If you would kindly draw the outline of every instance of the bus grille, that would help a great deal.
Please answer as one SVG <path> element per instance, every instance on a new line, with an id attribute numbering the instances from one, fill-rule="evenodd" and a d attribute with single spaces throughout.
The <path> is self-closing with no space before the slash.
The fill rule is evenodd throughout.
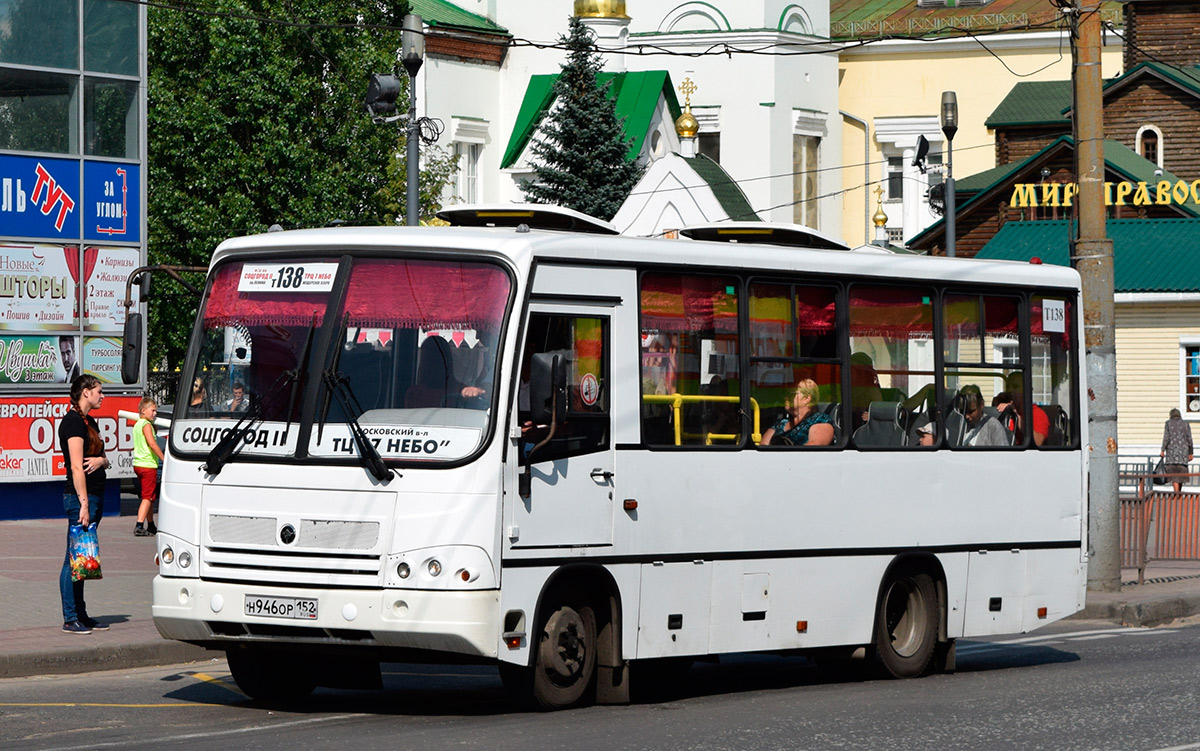
<path id="1" fill-rule="evenodd" d="M 326 586 L 378 586 L 381 580 L 381 555 L 378 549 L 381 524 L 376 521 L 357 521 L 301 519 L 296 524 L 296 540 L 285 546 L 279 539 L 280 520 L 274 517 L 210 514 L 208 520 L 208 532 L 200 574 L 206 578 L 239 581 Z"/>

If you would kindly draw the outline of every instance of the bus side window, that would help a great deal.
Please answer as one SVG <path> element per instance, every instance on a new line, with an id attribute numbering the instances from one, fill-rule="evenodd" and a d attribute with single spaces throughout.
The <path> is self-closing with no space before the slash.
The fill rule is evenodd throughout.
<path id="1" fill-rule="evenodd" d="M 935 381 L 935 358 L 933 330 L 933 291 L 927 288 L 872 285 L 853 285 L 849 293 L 851 410 L 854 443 L 859 446 L 886 448 L 918 448 L 927 444 L 919 435 L 928 429 L 935 438 L 940 431 L 939 415 L 927 408 Z M 877 425 L 867 425 L 873 419 Z"/>
<path id="2" fill-rule="evenodd" d="M 686 445 L 737 446 L 743 441 L 744 421 L 739 418 L 740 390 L 737 280 L 731 277 L 667 274 L 645 274 L 641 282 L 641 344 L 642 438 L 647 445 Z"/>
<path id="3" fill-rule="evenodd" d="M 1031 333 L 1030 348 L 1032 361 L 1030 371 L 1032 386 L 1031 399 L 1039 425 L 1033 426 L 1035 443 L 1041 427 L 1047 430 L 1039 447 L 1074 446 L 1078 435 L 1072 417 L 1072 399 L 1075 388 L 1074 369 L 1078 343 L 1071 341 L 1075 314 L 1072 299 L 1048 296 L 1034 296 L 1031 301 L 1030 328 Z M 1040 410 L 1045 416 L 1045 422 L 1035 410 Z"/>

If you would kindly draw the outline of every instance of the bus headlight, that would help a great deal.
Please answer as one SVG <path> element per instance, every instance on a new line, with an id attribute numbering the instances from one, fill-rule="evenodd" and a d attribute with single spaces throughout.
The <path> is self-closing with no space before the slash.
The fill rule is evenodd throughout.
<path id="1" fill-rule="evenodd" d="M 427 569 L 428 572 L 431 577 L 435 577 L 439 576 L 442 570 L 442 565 L 437 559 L 433 559 L 428 562 Z"/>
<path id="2" fill-rule="evenodd" d="M 408 563 L 403 561 L 398 564 L 396 569 L 398 577 L 401 579 L 406 579 L 410 576 L 411 570 Z"/>
<path id="3" fill-rule="evenodd" d="M 185 569 L 189 567 L 192 560 L 191 554 L 187 551 L 184 551 L 179 554 L 178 558 L 178 562 L 180 567 Z"/>
<path id="4" fill-rule="evenodd" d="M 175 555 L 173 549 L 169 546 L 164 546 L 160 554 L 162 562 L 167 565 L 171 565 L 175 559 Z"/>

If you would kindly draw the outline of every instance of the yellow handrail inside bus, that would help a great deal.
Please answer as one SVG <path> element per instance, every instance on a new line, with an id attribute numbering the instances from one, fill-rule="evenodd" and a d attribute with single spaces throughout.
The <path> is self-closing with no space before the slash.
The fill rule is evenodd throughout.
<path id="1" fill-rule="evenodd" d="M 722 440 L 735 441 L 740 437 L 736 434 L 719 434 L 715 433 L 695 434 L 686 434 L 682 432 L 681 408 L 684 403 L 740 403 L 740 397 L 735 396 L 688 395 L 676 393 L 660 395 L 643 394 L 643 402 L 649 404 L 666 404 L 672 406 L 674 429 L 675 445 L 680 446 L 684 437 L 694 438 L 703 437 L 706 445 L 712 445 L 714 440 Z M 760 409 L 756 400 L 751 397 L 752 417 L 752 441 L 756 444 L 761 440 L 760 423 Z"/>

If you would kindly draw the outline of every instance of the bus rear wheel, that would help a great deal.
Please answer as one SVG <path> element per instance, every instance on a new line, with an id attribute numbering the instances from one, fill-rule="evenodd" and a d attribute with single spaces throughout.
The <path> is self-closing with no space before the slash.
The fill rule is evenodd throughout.
<path id="1" fill-rule="evenodd" d="M 278 702 L 302 699 L 307 696 L 315 689 L 316 683 L 311 671 L 305 668 L 303 659 L 300 655 L 250 648 L 227 649 L 226 656 L 231 673 L 239 688 L 250 698 L 267 702 Z"/>
<path id="2" fill-rule="evenodd" d="M 936 587 L 932 578 L 924 572 L 908 568 L 901 568 L 890 572 L 878 604 L 874 633 L 874 651 L 878 662 L 889 675 L 899 678 L 920 677 L 930 669 L 936 646 L 939 610 Z"/>

